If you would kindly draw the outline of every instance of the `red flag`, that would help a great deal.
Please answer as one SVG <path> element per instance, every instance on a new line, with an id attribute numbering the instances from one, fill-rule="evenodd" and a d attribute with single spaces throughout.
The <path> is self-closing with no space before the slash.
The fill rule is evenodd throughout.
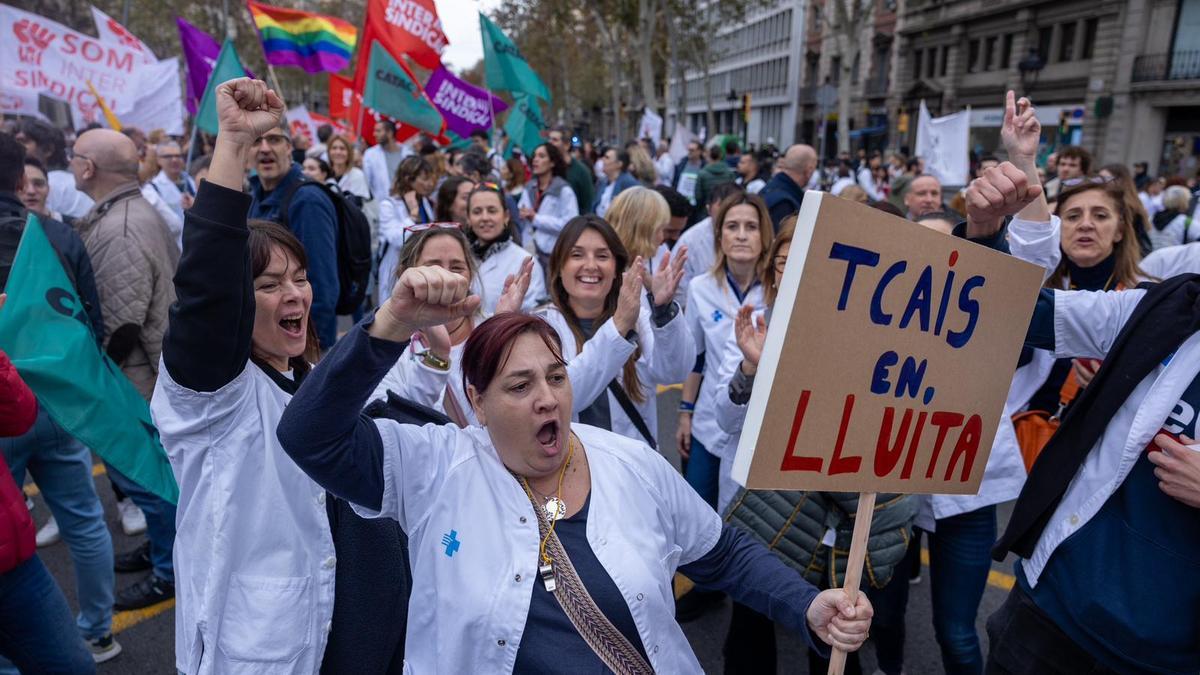
<path id="1" fill-rule="evenodd" d="M 374 29 L 376 38 L 385 44 L 393 55 L 408 54 L 417 64 L 432 71 L 441 66 L 441 56 L 448 43 L 434 4 L 434 0 L 368 0 L 365 30 Z M 363 47 L 369 50 L 369 40 L 363 40 Z"/>
<path id="2" fill-rule="evenodd" d="M 354 82 L 349 78 L 334 74 L 329 74 L 329 108 L 331 117 L 340 120 L 353 120 L 352 111 L 355 95 Z"/>

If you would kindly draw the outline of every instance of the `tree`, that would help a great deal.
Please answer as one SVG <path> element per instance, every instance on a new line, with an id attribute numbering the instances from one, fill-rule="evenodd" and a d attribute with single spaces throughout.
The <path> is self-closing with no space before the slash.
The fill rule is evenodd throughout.
<path id="1" fill-rule="evenodd" d="M 724 54 L 719 45 L 718 34 L 721 30 L 742 25 L 751 11 L 773 5 L 772 0 L 676 0 L 667 0 L 669 14 L 680 19 L 673 25 L 672 45 L 685 63 L 675 63 L 681 94 L 679 116 L 683 116 L 686 105 L 684 94 L 686 79 L 684 73 L 687 66 L 702 73 L 706 103 L 706 124 L 710 134 L 716 127 L 711 75 L 711 68 Z"/>
<path id="2" fill-rule="evenodd" d="M 858 61 L 862 46 L 862 34 L 873 16 L 876 0 L 825 0 L 825 11 L 819 13 L 823 29 L 823 38 L 826 43 L 832 42 L 834 50 L 831 56 L 831 64 L 836 63 L 839 72 L 836 83 L 838 90 L 838 153 L 850 152 L 850 119 L 854 64 Z"/>

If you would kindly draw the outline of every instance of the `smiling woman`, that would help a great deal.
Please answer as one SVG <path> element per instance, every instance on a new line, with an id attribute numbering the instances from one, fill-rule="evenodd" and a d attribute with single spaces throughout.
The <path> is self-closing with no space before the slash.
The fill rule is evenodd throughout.
<path id="1" fill-rule="evenodd" d="M 657 448 L 656 385 L 678 383 L 685 378 L 695 357 L 694 344 L 687 332 L 679 305 L 673 300 L 687 255 L 665 258 L 654 274 L 648 273 L 640 256 L 631 259 L 615 230 L 602 218 L 587 214 L 570 220 L 559 236 L 549 260 L 549 291 L 553 304 L 541 313 L 560 335 L 565 359 L 572 365 L 572 378 L 580 421 L 619 433 Z"/>

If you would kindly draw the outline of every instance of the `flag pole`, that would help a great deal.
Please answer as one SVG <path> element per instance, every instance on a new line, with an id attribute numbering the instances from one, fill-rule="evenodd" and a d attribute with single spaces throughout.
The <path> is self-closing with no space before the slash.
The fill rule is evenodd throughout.
<path id="1" fill-rule="evenodd" d="M 496 144 L 496 131 L 498 126 L 493 101 L 494 95 L 487 81 L 486 48 L 484 50 L 484 88 L 488 95 L 488 101 L 490 120 L 489 136 L 494 151 Z M 483 43 L 484 39 L 483 31 L 481 26 L 480 34 L 481 40 L 481 47 L 486 47 Z M 504 152 L 511 153 L 510 148 L 506 147 Z M 477 8 L 477 12 L 482 15 L 482 11 Z M 499 154 L 503 159 L 503 153 Z"/>

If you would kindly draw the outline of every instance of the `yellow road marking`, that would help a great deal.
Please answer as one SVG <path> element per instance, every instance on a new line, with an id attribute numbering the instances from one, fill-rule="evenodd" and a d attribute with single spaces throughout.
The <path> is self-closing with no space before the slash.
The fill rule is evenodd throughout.
<path id="1" fill-rule="evenodd" d="M 26 496 L 31 497 L 37 496 L 40 492 L 40 490 L 35 483 L 31 483 L 24 486 L 24 492 Z M 93 465 L 92 473 L 93 477 L 99 476 L 106 473 L 106 468 L 102 463 Z"/>
<path id="2" fill-rule="evenodd" d="M 172 609 L 175 605 L 175 599 L 174 598 L 137 610 L 114 612 L 112 623 L 112 632 L 116 634 Z"/>

